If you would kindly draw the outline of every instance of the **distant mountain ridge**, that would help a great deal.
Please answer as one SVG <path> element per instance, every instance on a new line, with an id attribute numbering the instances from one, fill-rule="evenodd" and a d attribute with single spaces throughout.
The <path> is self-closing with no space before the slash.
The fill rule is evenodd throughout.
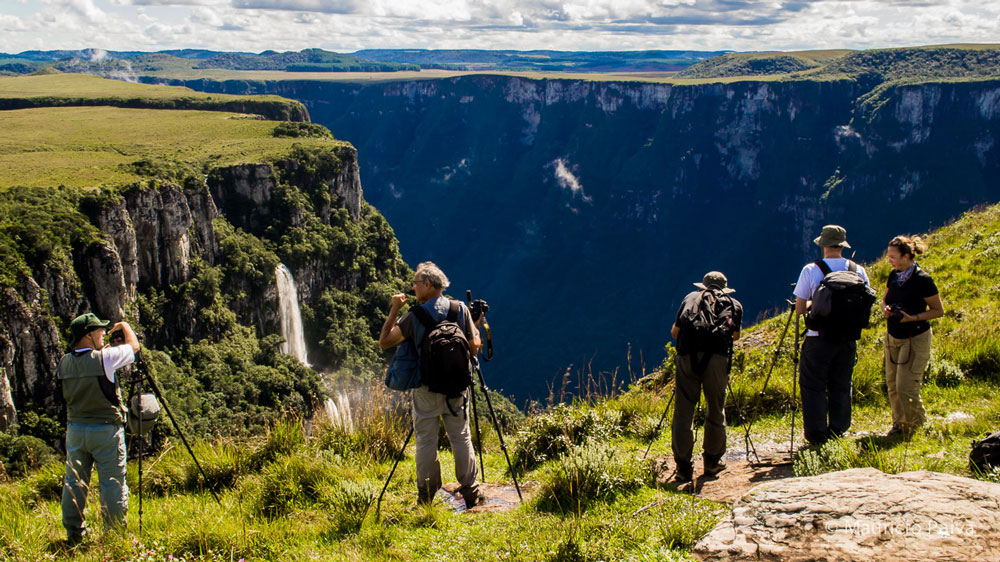
<path id="1" fill-rule="evenodd" d="M 164 50 L 155 52 L 127 51 L 106 51 L 99 49 L 28 51 L 15 54 L 0 54 L 0 72 L 22 74 L 50 68 L 66 71 L 100 73 L 123 63 L 138 63 L 147 71 L 183 66 L 196 69 L 275 70 L 294 72 L 387 72 L 428 69 L 474 70 L 624 72 L 635 71 L 654 72 L 677 71 L 703 60 L 722 55 L 728 51 L 591 51 L 585 52 L 542 50 L 533 51 L 491 50 L 372 49 L 343 54 L 319 49 L 286 52 L 266 51 L 259 53 L 214 51 L 195 49 Z"/>

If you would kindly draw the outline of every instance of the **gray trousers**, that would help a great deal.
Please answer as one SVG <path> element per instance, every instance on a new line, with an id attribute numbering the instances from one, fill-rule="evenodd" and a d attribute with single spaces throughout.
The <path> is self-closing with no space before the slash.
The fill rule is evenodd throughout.
<path id="1" fill-rule="evenodd" d="M 468 390 L 461 396 L 450 400 L 451 409 L 458 415 L 452 415 L 444 395 L 430 391 L 423 385 L 412 390 L 412 413 L 416 446 L 415 454 L 418 497 L 420 501 L 429 501 L 441 486 L 441 473 L 438 452 L 439 418 L 443 422 L 453 452 L 455 463 L 455 472 L 463 497 L 471 497 L 477 495 L 479 485 L 477 479 L 478 473 L 469 425 Z"/>
<path id="2" fill-rule="evenodd" d="M 822 444 L 831 437 L 843 435 L 850 428 L 852 413 L 852 374 L 856 359 L 857 341 L 842 342 L 828 341 L 819 336 L 807 336 L 801 352 L 799 380 L 801 393 L 804 433 L 806 440 L 813 444 Z"/>
<path id="3" fill-rule="evenodd" d="M 703 390 L 706 403 L 706 419 L 704 431 L 704 455 L 709 462 L 717 462 L 724 454 L 726 450 L 725 399 L 729 377 L 727 356 L 714 354 L 710 358 L 703 374 L 699 376 L 694 373 L 693 363 L 704 354 L 699 353 L 691 356 L 677 356 L 676 361 L 677 368 L 675 384 L 674 413 L 672 424 L 672 448 L 675 460 L 679 464 L 691 463 L 694 443 L 693 424 L 695 410 Z"/>
<path id="4" fill-rule="evenodd" d="M 124 525 L 128 503 L 128 489 L 125 478 L 126 472 L 126 450 L 123 426 L 82 424 L 70 422 L 67 426 L 66 443 L 67 456 L 66 471 L 62 499 L 63 524 L 71 540 L 82 536 L 86 529 L 84 513 L 93 467 L 96 463 L 99 478 L 101 511 L 103 521 L 106 528 L 117 525 Z"/>

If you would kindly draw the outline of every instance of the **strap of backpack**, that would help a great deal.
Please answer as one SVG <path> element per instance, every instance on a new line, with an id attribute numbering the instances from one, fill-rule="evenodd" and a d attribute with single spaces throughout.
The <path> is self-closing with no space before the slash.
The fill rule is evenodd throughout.
<path id="1" fill-rule="evenodd" d="M 848 271 L 853 272 L 857 272 L 857 267 L 858 267 L 856 263 L 850 260 L 847 260 L 847 267 Z"/>
<path id="2" fill-rule="evenodd" d="M 449 310 L 447 316 L 447 320 L 450 322 L 457 322 L 460 309 L 460 305 L 459 301 L 455 300 L 451 300 L 449 304 Z"/>
<path id="3" fill-rule="evenodd" d="M 425 309 L 423 305 L 419 305 L 411 309 L 414 315 L 423 326 L 425 330 L 424 335 L 425 337 L 438 323 L 431 316 L 429 312 Z M 414 342 L 419 346 L 420 342 Z"/>
<path id="4" fill-rule="evenodd" d="M 823 259 L 819 259 L 813 262 L 822 272 L 824 276 L 828 275 L 833 271 Z"/>

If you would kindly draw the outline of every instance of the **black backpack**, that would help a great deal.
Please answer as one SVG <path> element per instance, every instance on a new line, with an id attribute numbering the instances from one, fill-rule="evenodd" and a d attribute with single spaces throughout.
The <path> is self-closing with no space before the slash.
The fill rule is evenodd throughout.
<path id="1" fill-rule="evenodd" d="M 722 291 L 711 289 L 703 289 L 695 305 L 682 310 L 678 322 L 679 333 L 678 340 L 678 355 L 693 355 L 699 352 L 705 352 L 717 354 L 727 354 L 732 341 L 732 336 L 736 329 L 735 308 L 732 298 Z"/>
<path id="2" fill-rule="evenodd" d="M 984 474 L 989 472 L 994 469 L 1000 469 L 1000 431 L 993 433 L 981 440 L 973 441 L 970 456 L 970 470 L 975 474 Z"/>
<path id="3" fill-rule="evenodd" d="M 442 394 L 450 398 L 459 396 L 473 384 L 472 374 L 471 351 L 465 334 L 457 321 L 462 308 L 459 301 L 451 300 L 447 317 L 439 322 L 435 322 L 428 311 L 422 306 L 417 306 L 413 310 L 415 316 L 425 328 L 425 334 L 418 347 L 421 367 L 421 383 L 427 385 L 430 391 Z"/>
<path id="4" fill-rule="evenodd" d="M 834 271 L 821 259 L 814 262 L 825 275 L 811 298 L 812 302 L 806 318 L 806 327 L 817 331 L 821 337 L 828 340 L 846 342 L 860 339 L 862 330 L 868 326 L 873 305 L 877 299 L 875 291 L 868 286 L 857 270 L 857 265 L 851 261 L 847 262 L 848 270 Z"/>

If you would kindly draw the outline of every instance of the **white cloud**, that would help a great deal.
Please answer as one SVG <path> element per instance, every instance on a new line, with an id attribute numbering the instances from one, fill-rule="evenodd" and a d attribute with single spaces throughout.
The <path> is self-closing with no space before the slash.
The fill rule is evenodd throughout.
<path id="1" fill-rule="evenodd" d="M 963 42 L 988 43 L 1000 39 L 1000 3 L 965 0 L 805 0 L 752 2 L 739 0 L 53 0 L 29 3 L 10 1 L 0 3 L 0 52 L 18 52 L 30 48 L 50 49 L 95 47 L 111 50 L 154 50 L 162 48 L 199 48 L 246 51 L 293 50 L 315 47 L 344 52 L 364 48 L 443 48 L 603 50 L 661 49 L 708 50 L 790 50 L 814 48 L 869 48 Z"/>

